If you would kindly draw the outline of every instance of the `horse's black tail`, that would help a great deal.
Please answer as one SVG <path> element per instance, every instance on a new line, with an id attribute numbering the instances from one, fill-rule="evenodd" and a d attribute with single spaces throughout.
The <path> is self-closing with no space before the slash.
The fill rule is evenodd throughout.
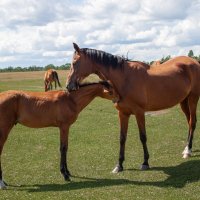
<path id="1" fill-rule="evenodd" d="M 53 74 L 55 82 L 56 80 L 59 86 L 59 87 L 63 88 L 62 87 L 59 80 L 58 75 L 56 71 L 53 72 Z"/>

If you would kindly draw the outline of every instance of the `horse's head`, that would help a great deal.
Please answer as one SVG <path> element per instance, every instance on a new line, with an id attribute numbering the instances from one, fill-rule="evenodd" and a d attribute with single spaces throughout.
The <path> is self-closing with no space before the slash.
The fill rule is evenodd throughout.
<path id="1" fill-rule="evenodd" d="M 89 64 L 84 54 L 76 43 L 73 43 L 73 44 L 75 51 L 73 55 L 72 61 L 71 63 L 70 72 L 68 76 L 67 85 L 68 86 L 66 86 L 69 91 L 76 90 L 78 89 L 79 85 L 80 82 L 85 78 L 92 73 L 95 73 L 93 72 L 93 68 L 91 64 L 90 62 Z"/>

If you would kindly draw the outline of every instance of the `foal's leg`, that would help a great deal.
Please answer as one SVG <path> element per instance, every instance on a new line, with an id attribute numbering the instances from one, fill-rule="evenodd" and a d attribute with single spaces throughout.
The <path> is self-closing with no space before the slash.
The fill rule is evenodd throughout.
<path id="1" fill-rule="evenodd" d="M 189 96 L 188 100 L 188 104 L 190 112 L 189 126 L 188 143 L 183 153 L 183 158 L 189 158 L 187 157 L 191 156 L 192 151 L 192 147 L 193 135 L 196 127 L 196 123 L 197 119 L 196 118 L 196 113 L 197 105 L 199 98 L 198 96 L 191 96 L 193 95 Z"/>
<path id="2" fill-rule="evenodd" d="M 122 112 L 119 112 L 120 128 L 120 148 L 119 157 L 119 161 L 117 165 L 113 170 L 112 173 L 117 173 L 123 171 L 123 163 L 125 158 L 124 154 L 125 150 L 125 146 L 127 135 L 128 126 L 128 122 L 130 117 L 130 115 L 123 114 Z"/>
<path id="3" fill-rule="evenodd" d="M 2 169 L 1 166 L 1 156 L 3 148 L 4 145 L 7 139 L 9 133 L 9 129 L 8 131 L 2 130 L 0 130 L 0 189 L 5 189 L 7 184 L 3 181 Z"/>
<path id="4" fill-rule="evenodd" d="M 141 141 L 143 146 L 144 156 L 144 161 L 142 165 L 141 164 L 141 169 L 144 170 L 149 169 L 149 165 L 148 161 L 149 157 L 148 149 L 146 144 L 147 140 L 146 134 L 145 123 L 145 116 L 143 112 L 142 113 L 138 113 L 136 114 L 136 118 L 139 130 L 140 138 Z"/>
<path id="5" fill-rule="evenodd" d="M 60 164 L 60 170 L 66 181 L 70 180 L 69 175 L 70 177 L 70 173 L 67 167 L 67 155 L 68 145 L 68 141 L 69 127 L 61 127 L 60 130 L 60 151 L 61 155 Z"/>

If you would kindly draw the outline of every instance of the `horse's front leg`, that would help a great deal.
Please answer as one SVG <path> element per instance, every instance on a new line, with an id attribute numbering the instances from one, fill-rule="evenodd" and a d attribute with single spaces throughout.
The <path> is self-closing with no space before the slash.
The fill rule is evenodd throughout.
<path id="1" fill-rule="evenodd" d="M 51 91 L 53 88 L 51 81 L 50 84 L 50 86 L 49 87 Z"/>
<path id="2" fill-rule="evenodd" d="M 125 146 L 127 135 L 128 126 L 128 122 L 130 117 L 130 115 L 127 115 L 119 111 L 120 128 L 120 143 L 119 160 L 117 166 L 113 169 L 112 173 L 117 173 L 123 171 L 123 163 L 125 159 L 124 152 L 125 154 Z"/>
<path id="3" fill-rule="evenodd" d="M 70 180 L 69 175 L 70 177 L 70 173 L 67 167 L 67 158 L 68 142 L 69 126 L 61 127 L 60 130 L 60 152 L 61 156 L 60 163 L 60 171 L 66 181 L 69 181 Z"/>
<path id="4" fill-rule="evenodd" d="M 142 113 L 137 113 L 136 116 L 136 118 L 139 130 L 140 138 L 141 142 L 143 146 L 144 156 L 144 161 L 142 165 L 141 164 L 141 169 L 144 170 L 149 169 L 149 165 L 148 161 L 149 159 L 149 155 L 147 146 L 146 142 L 147 143 L 146 131 L 145 126 L 145 117 L 144 112 L 140 112 Z"/>

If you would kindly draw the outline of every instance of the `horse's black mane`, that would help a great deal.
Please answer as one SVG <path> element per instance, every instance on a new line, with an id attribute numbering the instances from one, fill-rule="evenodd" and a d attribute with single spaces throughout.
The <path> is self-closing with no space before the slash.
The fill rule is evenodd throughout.
<path id="1" fill-rule="evenodd" d="M 127 60 L 123 57 L 122 57 L 110 54 L 100 50 L 86 48 L 82 48 L 81 51 L 82 52 L 92 60 L 97 62 L 97 63 L 101 64 L 106 67 L 112 67 L 114 69 L 118 68 L 121 69 L 123 68 L 124 62 Z"/>

